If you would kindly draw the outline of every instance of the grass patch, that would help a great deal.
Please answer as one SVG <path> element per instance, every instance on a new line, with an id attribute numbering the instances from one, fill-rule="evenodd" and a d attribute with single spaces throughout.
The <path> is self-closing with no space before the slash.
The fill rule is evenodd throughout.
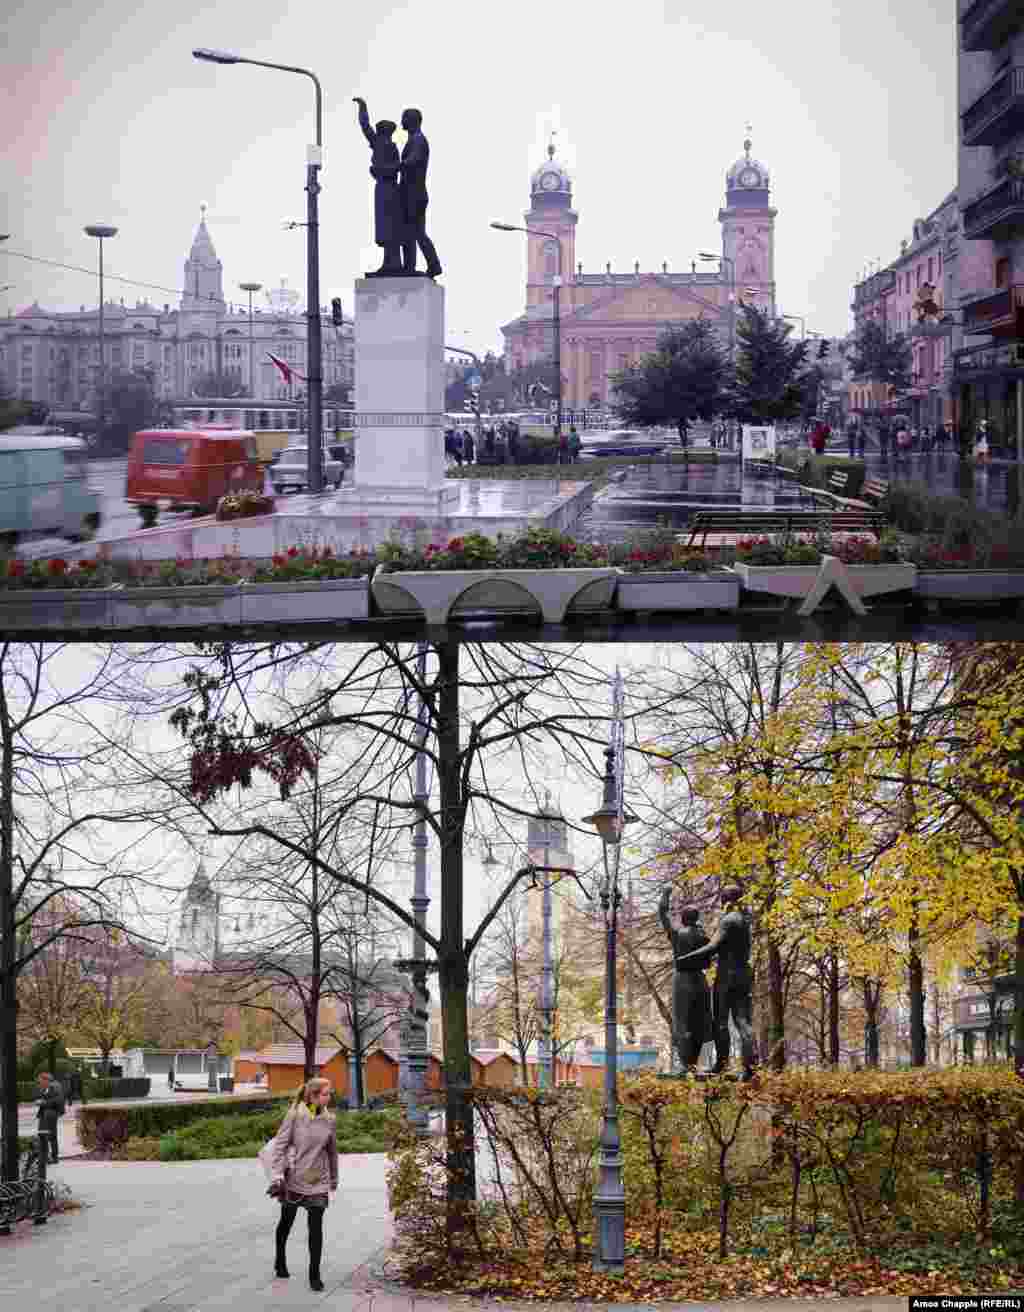
<path id="1" fill-rule="evenodd" d="M 537 479 L 593 482 L 600 485 L 606 483 L 613 472 L 632 466 L 646 466 L 683 465 L 687 463 L 716 464 L 721 454 L 718 450 L 701 449 L 688 451 L 672 450 L 667 459 L 665 454 L 657 456 L 619 456 L 580 461 L 567 465 L 492 465 L 450 466 L 446 471 L 446 477 L 456 479 L 504 480 Z"/>
<path id="2" fill-rule="evenodd" d="M 283 1118 L 282 1113 L 271 1112 L 247 1116 L 229 1115 L 204 1119 L 158 1136 L 133 1137 L 113 1151 L 114 1161 L 183 1161 L 256 1157 L 265 1143 L 276 1134 Z M 341 1112 L 336 1119 L 336 1138 L 339 1154 L 385 1152 L 391 1148 L 401 1113 L 396 1110 Z"/>

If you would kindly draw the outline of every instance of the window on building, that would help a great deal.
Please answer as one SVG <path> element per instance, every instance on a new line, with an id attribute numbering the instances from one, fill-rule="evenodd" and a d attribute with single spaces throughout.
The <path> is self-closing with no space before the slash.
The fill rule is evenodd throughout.
<path id="1" fill-rule="evenodd" d="M 995 284 L 997 288 L 1007 287 L 1010 285 L 1011 273 L 1011 261 L 1007 256 L 997 260 L 995 274 Z"/>
<path id="2" fill-rule="evenodd" d="M 23 344 L 21 353 L 23 360 L 31 360 L 33 352 L 32 344 Z"/>
<path id="3" fill-rule="evenodd" d="M 927 264 L 927 282 L 931 285 L 933 278 L 933 258 L 929 256 Z"/>
<path id="4" fill-rule="evenodd" d="M 922 266 L 919 264 L 916 269 L 916 282 L 915 284 L 916 288 L 920 288 L 922 279 Z"/>

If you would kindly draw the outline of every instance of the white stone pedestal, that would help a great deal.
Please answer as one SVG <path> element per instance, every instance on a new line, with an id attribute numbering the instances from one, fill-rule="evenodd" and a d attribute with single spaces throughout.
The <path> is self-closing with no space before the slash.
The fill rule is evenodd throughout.
<path id="1" fill-rule="evenodd" d="M 334 505 L 357 504 L 362 514 L 386 513 L 411 514 L 441 513 L 458 489 L 446 484 L 444 449 L 444 288 L 423 276 L 361 278 L 355 282 L 356 439 L 354 481 L 337 495 Z"/>

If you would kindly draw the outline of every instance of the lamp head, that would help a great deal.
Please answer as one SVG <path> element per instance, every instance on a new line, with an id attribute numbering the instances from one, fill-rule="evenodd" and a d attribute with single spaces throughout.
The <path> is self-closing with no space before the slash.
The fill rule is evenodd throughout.
<path id="1" fill-rule="evenodd" d="M 242 61 L 242 57 L 232 53 L 205 48 L 194 48 L 192 52 L 196 59 L 223 64 L 233 64 Z"/>
<path id="2" fill-rule="evenodd" d="M 249 292 L 256 292 L 261 290 L 262 285 L 257 282 L 244 282 L 239 284 L 240 289 Z"/>
<path id="3" fill-rule="evenodd" d="M 110 238 L 117 234 L 118 230 L 115 226 L 101 225 L 86 225 L 84 230 L 87 235 L 98 238 Z"/>
<path id="4" fill-rule="evenodd" d="M 492 221 L 490 225 L 492 228 L 504 231 L 518 231 L 519 229 L 513 225 L 511 225 L 504 223 Z"/>
<path id="5" fill-rule="evenodd" d="M 698 258 L 705 261 L 718 260 L 721 258 L 718 254 L 702 251 L 698 252 Z"/>

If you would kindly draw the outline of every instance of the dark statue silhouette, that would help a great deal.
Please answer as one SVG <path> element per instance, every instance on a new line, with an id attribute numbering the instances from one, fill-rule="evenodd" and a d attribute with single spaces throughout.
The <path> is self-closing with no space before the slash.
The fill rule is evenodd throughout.
<path id="1" fill-rule="evenodd" d="M 721 896 L 724 910 L 715 938 L 705 945 L 676 959 L 676 970 L 703 969 L 714 957 L 718 956 L 718 968 L 714 988 L 714 1008 L 716 1060 L 713 1070 L 719 1074 L 727 1068 L 730 1055 L 730 1038 L 728 1024 L 730 1013 L 740 1037 L 745 1081 L 751 1078 L 755 1062 L 752 1017 L 751 929 L 749 919 L 738 906 L 743 890 L 732 884 L 722 889 Z"/>
<path id="2" fill-rule="evenodd" d="M 680 967 L 679 958 L 708 944 L 709 940 L 698 922 L 698 913 L 695 907 L 685 907 L 680 915 L 684 928 L 673 928 L 670 917 L 670 889 L 666 888 L 659 903 L 659 918 L 671 944 L 675 965 L 673 995 L 673 1043 L 684 1071 L 696 1066 L 702 1047 L 710 1036 L 711 1026 L 710 992 L 702 970 L 699 966 Z"/>
<path id="3" fill-rule="evenodd" d="M 383 264 L 369 276 L 398 276 L 402 273 L 401 248 L 404 232 L 403 206 L 398 180 L 400 161 L 398 146 L 391 140 L 397 124 L 389 120 L 379 120 L 374 131 L 371 127 L 365 101 L 357 96 L 359 124 L 372 150 L 370 173 L 376 180 L 374 192 L 374 217 L 375 243 L 384 249 Z"/>
<path id="4" fill-rule="evenodd" d="M 425 277 L 437 277 L 442 270 L 434 245 L 426 233 L 426 214 L 429 200 L 426 183 L 429 160 L 429 144 L 421 129 L 422 117 L 420 111 L 410 108 L 403 111 L 401 125 L 408 135 L 399 159 L 396 145 L 390 140 L 396 126 L 388 120 L 379 121 L 375 133 L 371 128 L 366 103 L 360 96 L 353 99 L 359 106 L 359 123 L 373 151 L 370 173 L 375 179 L 375 241 L 385 249 L 384 264 L 370 276 L 411 276 L 416 274 L 417 246 L 426 261 Z"/>

